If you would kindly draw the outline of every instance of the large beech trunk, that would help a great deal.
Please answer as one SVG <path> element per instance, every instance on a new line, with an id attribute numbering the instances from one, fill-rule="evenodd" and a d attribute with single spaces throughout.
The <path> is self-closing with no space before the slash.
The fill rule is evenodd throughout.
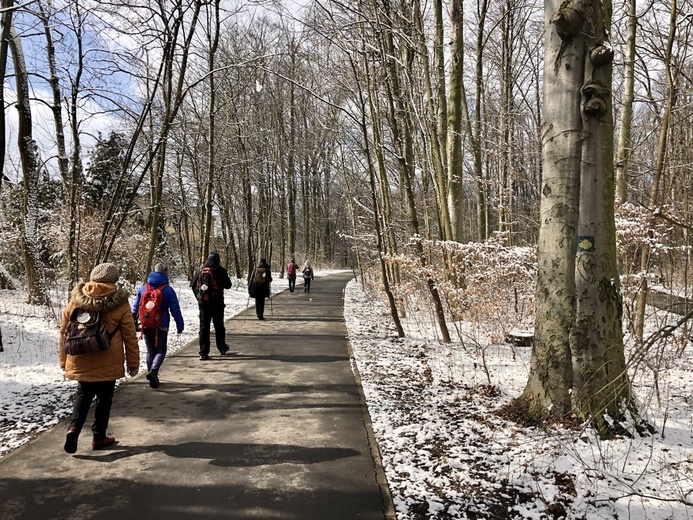
<path id="1" fill-rule="evenodd" d="M 604 437 L 620 430 L 628 410 L 635 412 L 624 357 L 621 298 L 616 258 L 614 212 L 613 127 L 611 92 L 612 54 L 608 40 L 611 18 L 610 1 L 582 0 L 567 2 L 545 0 L 546 49 L 544 83 L 543 163 L 540 236 L 538 246 L 539 271 L 536 302 L 536 335 L 529 380 L 521 401 L 530 403 L 533 414 L 562 419 L 590 421 Z"/>

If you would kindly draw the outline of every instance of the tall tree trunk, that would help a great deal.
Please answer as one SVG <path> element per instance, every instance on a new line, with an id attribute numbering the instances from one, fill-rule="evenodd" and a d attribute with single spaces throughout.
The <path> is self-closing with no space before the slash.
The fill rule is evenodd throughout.
<path id="1" fill-rule="evenodd" d="M 487 193 L 488 189 L 483 166 L 483 160 L 482 109 L 482 98 L 484 89 L 483 78 L 483 59 L 485 20 L 488 7 L 488 0 L 482 0 L 478 10 L 477 42 L 476 51 L 475 84 L 475 113 L 472 127 L 468 110 L 466 110 L 466 118 L 468 122 L 468 132 L 471 144 L 477 190 L 477 238 L 479 242 L 486 240 L 490 233 L 489 214 L 487 204 Z"/>
<path id="2" fill-rule="evenodd" d="M 393 59 L 397 54 L 391 30 L 386 26 L 385 50 L 383 54 L 386 60 L 389 79 L 386 83 L 388 87 L 387 94 L 390 111 L 391 129 L 399 160 L 400 174 L 404 188 L 404 193 L 409 215 L 411 232 L 416 237 L 420 236 L 419 218 L 413 191 L 414 173 L 415 166 L 413 136 L 413 130 L 409 115 L 411 111 L 407 109 L 404 101 L 407 97 L 397 64 L 402 62 L 408 68 L 402 76 L 412 77 L 411 62 L 411 49 L 407 46 L 401 46 L 400 51 L 401 60 Z M 440 329 L 443 342 L 450 343 L 450 337 L 441 300 L 435 281 L 428 277 L 427 285 L 433 301 L 437 320 Z M 426 266 L 428 262 L 421 241 L 416 240 L 415 244 L 417 255 L 422 266 Z"/>
<path id="3" fill-rule="evenodd" d="M 291 257 L 295 259 L 296 251 L 296 145 L 296 111 L 295 88 L 294 82 L 290 81 L 288 86 L 289 90 L 289 136 L 287 160 L 287 170 L 286 174 L 287 184 L 287 194 L 288 202 L 287 206 L 288 224 L 288 249 Z M 295 74 L 295 53 L 291 53 L 292 73 Z"/>
<path id="4" fill-rule="evenodd" d="M 435 30 L 434 55 L 434 66 L 433 75 L 438 88 L 434 89 L 429 60 L 427 41 L 421 36 L 419 46 L 426 90 L 428 117 L 425 118 L 426 128 L 429 144 L 429 153 L 434 172 L 433 179 L 435 185 L 438 203 L 441 239 L 446 240 L 453 240 L 452 226 L 448 204 L 447 155 L 446 149 L 447 141 L 447 103 L 445 85 L 445 78 L 443 38 L 442 4 L 441 0 L 435 0 L 434 4 Z M 414 11 L 417 30 L 420 35 L 424 34 L 423 17 L 419 1 Z"/>
<path id="5" fill-rule="evenodd" d="M 450 40 L 450 67 L 448 92 L 447 135 L 447 142 L 448 204 L 452 226 L 452 240 L 462 242 L 464 235 L 463 184 L 462 124 L 463 120 L 464 88 L 463 84 L 464 62 L 464 53 L 463 0 L 452 0 L 450 7 L 450 19 L 451 23 Z"/>
<path id="6" fill-rule="evenodd" d="M 672 53 L 675 40 L 677 27 L 676 20 L 678 12 L 677 5 L 677 0 L 671 0 L 671 8 L 669 32 L 665 54 L 665 73 L 668 91 L 667 99 L 661 121 L 656 161 L 653 176 L 653 181 L 649 197 L 648 208 L 653 212 L 660 202 L 660 188 L 667 159 L 667 151 L 672 112 L 676 104 L 678 85 L 678 79 L 681 69 L 680 67 L 674 67 L 672 63 Z M 634 331 L 637 338 L 642 342 L 644 334 L 644 328 L 645 314 L 649 290 L 647 276 L 650 269 L 650 262 L 651 248 L 647 243 L 642 249 L 640 257 L 640 273 L 641 279 L 640 288 L 638 293 Z"/>
<path id="7" fill-rule="evenodd" d="M 50 76 L 49 81 L 52 97 L 52 103 L 51 110 L 53 114 L 56 141 L 58 152 L 58 167 L 65 193 L 69 192 L 69 187 L 70 181 L 68 167 L 69 163 L 66 148 L 63 118 L 62 111 L 60 80 L 57 69 L 55 51 L 50 14 L 46 9 L 41 1 L 38 5 L 39 18 L 42 22 L 44 34 L 46 42 L 46 53 Z"/>
<path id="8" fill-rule="evenodd" d="M 13 5 L 15 0 L 1 0 L 0 5 L 4 9 L 1 18 L 2 27 L 0 33 L 0 72 L 1 86 L 5 83 L 9 44 L 10 30 L 12 25 Z M 4 166 L 6 150 L 6 134 L 5 117 L 0 118 L 0 192 L 2 189 L 2 184 L 4 176 Z M 4 89 L 0 89 L 0 106 L 5 107 L 5 102 Z"/>
<path id="9" fill-rule="evenodd" d="M 371 197 L 373 212 L 373 221 L 375 232 L 377 249 L 383 286 L 388 302 L 391 316 L 399 337 L 404 337 L 404 331 L 390 283 L 382 238 L 383 232 L 381 225 L 381 209 L 378 204 L 378 198 L 376 194 L 376 177 L 373 159 L 379 152 L 377 145 L 375 150 L 371 150 L 371 142 L 377 142 L 368 135 L 367 113 L 373 114 L 372 100 L 370 95 L 368 101 L 364 100 L 364 95 L 359 82 L 357 82 L 357 94 L 360 108 L 359 112 L 360 118 L 358 122 L 362 134 L 364 149 L 364 156 L 367 163 L 368 179 L 371 190 Z M 355 62 L 349 59 L 353 74 L 355 78 L 360 76 Z M 361 52 L 364 60 L 362 70 L 367 74 L 368 68 L 366 53 Z M 368 81 L 366 87 L 370 91 Z"/>
<path id="10" fill-rule="evenodd" d="M 613 52 L 609 38 L 612 8 L 610 0 L 595 0 L 585 26 L 590 28 L 586 38 L 588 55 L 585 61 L 585 76 L 582 88 L 582 126 L 583 130 L 580 195 L 580 214 L 578 226 L 576 269 L 576 314 L 570 340 L 573 369 L 573 409 L 580 421 L 590 420 L 600 433 L 607 435 L 621 429 L 627 415 L 626 410 L 635 411 L 625 363 L 622 322 L 622 303 L 617 260 L 614 210 L 615 190 L 613 154 L 613 125 L 612 80 Z"/>
<path id="11" fill-rule="evenodd" d="M 70 134 L 72 141 L 72 148 L 67 197 L 68 201 L 68 227 L 67 264 L 69 287 L 77 283 L 80 274 L 79 239 L 79 229 L 78 225 L 79 213 L 79 196 L 82 187 L 83 169 L 81 139 L 79 124 L 80 95 L 82 74 L 84 65 L 84 56 L 82 32 L 82 11 L 79 2 L 71 4 L 72 14 L 76 23 L 75 31 L 76 61 L 74 74 L 71 85 L 69 103 Z"/>
<path id="12" fill-rule="evenodd" d="M 188 205 L 188 201 L 186 193 L 183 172 L 183 154 L 177 154 L 176 159 L 176 177 L 180 200 L 180 208 L 178 224 L 177 228 L 180 230 L 180 251 L 184 268 L 188 279 L 192 280 L 198 262 L 197 251 L 193 244 L 192 234 L 190 228 Z M 185 143 L 185 135 L 183 138 Z"/>
<path id="13" fill-rule="evenodd" d="M 545 0 L 546 50 L 544 86 L 545 116 L 543 149 L 544 165 L 543 169 L 536 327 L 529 381 L 521 401 L 529 401 L 536 414 L 548 413 L 560 419 L 571 415 L 579 420 L 589 420 L 603 437 L 624 431 L 625 411 L 635 412 L 626 370 L 621 319 L 622 309 L 616 254 L 614 208 L 613 124 L 611 91 L 613 54 L 608 37 L 611 27 L 611 4 L 609 0 L 561 3 L 557 0 Z"/>
<path id="14" fill-rule="evenodd" d="M 219 9 L 220 0 L 215 0 L 214 7 L 213 20 L 208 19 L 207 27 L 208 43 L 208 75 L 209 87 L 208 91 L 209 99 L 207 136 L 208 134 L 208 162 L 207 181 L 205 193 L 205 203 L 204 225 L 202 239 L 201 259 L 205 258 L 209 249 L 212 232 L 212 211 L 214 199 L 214 187 L 216 183 L 216 166 L 215 159 L 216 149 L 215 127 L 216 105 L 215 74 L 215 59 L 219 41 L 220 28 Z"/>
<path id="15" fill-rule="evenodd" d="M 39 203 L 38 199 L 40 172 L 40 164 L 36 143 L 33 138 L 32 131 L 32 117 L 30 105 L 28 72 L 26 68 L 22 45 L 19 36 L 11 25 L 9 45 L 12 52 L 16 85 L 18 121 L 18 145 L 23 178 L 22 223 L 21 239 L 28 299 L 28 303 L 39 304 L 44 304 L 48 301 L 40 257 L 41 251 L 39 231 Z"/>
<path id="16" fill-rule="evenodd" d="M 506 0 L 501 22 L 501 88 L 500 141 L 499 153 L 500 157 L 500 165 L 498 223 L 499 230 L 508 234 L 509 244 L 513 244 L 512 225 L 513 176 L 512 172 L 513 156 L 513 127 L 512 120 L 513 86 L 512 65 L 514 57 L 513 50 L 514 18 L 515 20 L 513 0 Z"/>
<path id="17" fill-rule="evenodd" d="M 623 105 L 621 111 L 620 128 L 617 151 L 616 168 L 616 200 L 619 205 L 627 202 L 628 192 L 627 176 L 629 159 L 632 152 L 631 129 L 633 116 L 634 86 L 637 20 L 636 13 L 636 0 L 628 0 L 628 14 L 626 47 L 624 59 L 624 74 Z"/>
<path id="18" fill-rule="evenodd" d="M 566 4 L 560 0 L 545 0 L 544 22 L 545 28 L 543 150 L 539 236 L 537 249 L 538 269 L 536 301 L 535 341 L 532 353 L 529 381 L 521 399 L 530 405 L 532 414 L 540 415 L 549 410 L 558 417 L 566 417 L 571 411 L 572 364 L 569 346 L 575 306 L 575 278 L 576 232 L 578 223 L 581 149 L 581 134 L 580 91 L 584 76 L 585 41 L 581 33 L 585 15 L 575 8 L 574 2 Z"/>

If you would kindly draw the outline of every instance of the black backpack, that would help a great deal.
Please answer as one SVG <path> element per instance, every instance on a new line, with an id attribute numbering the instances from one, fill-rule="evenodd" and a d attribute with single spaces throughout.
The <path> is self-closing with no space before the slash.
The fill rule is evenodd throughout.
<path id="1" fill-rule="evenodd" d="M 108 331 L 100 313 L 96 311 L 90 311 L 79 308 L 75 308 L 72 313 L 65 331 L 63 346 L 66 353 L 70 355 L 80 355 L 107 350 L 110 346 L 111 340 L 120 327 L 120 323 L 112 332 Z"/>
<path id="2" fill-rule="evenodd" d="M 199 302 L 209 302 L 214 298 L 218 291 L 217 283 L 213 271 L 211 267 L 203 267 L 198 277 L 195 292 L 197 298 Z"/>

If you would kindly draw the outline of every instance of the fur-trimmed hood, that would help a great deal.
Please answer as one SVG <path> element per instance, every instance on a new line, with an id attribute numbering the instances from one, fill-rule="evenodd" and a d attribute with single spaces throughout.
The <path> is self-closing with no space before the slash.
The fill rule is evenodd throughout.
<path id="1" fill-rule="evenodd" d="M 65 369 L 65 377 L 82 382 L 114 381 L 125 376 L 125 366 L 133 370 L 139 366 L 139 349 L 134 320 L 130 309 L 128 291 L 117 288 L 115 283 L 90 281 L 77 285 L 71 292 L 70 300 L 63 310 L 61 323 L 59 351 L 60 365 Z M 93 312 L 100 312 L 105 326 L 113 334 L 109 349 L 85 355 L 68 355 L 64 348 L 64 339 L 71 316 L 77 307 Z"/>
<path id="2" fill-rule="evenodd" d="M 80 283 L 73 288 L 70 299 L 74 303 L 76 307 L 91 311 L 98 311 L 104 313 L 111 311 L 126 304 L 129 305 L 129 293 L 123 289 L 118 289 L 114 283 L 98 282 L 91 281 L 86 283 Z"/>

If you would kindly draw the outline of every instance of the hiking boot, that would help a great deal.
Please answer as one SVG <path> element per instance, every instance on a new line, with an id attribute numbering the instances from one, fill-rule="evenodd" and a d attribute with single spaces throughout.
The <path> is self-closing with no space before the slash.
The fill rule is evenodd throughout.
<path id="1" fill-rule="evenodd" d="M 220 355 L 225 355 L 228 351 L 229 353 L 230 348 L 228 344 L 227 343 L 221 351 L 220 349 Z"/>
<path id="2" fill-rule="evenodd" d="M 77 451 L 78 439 L 80 433 L 77 427 L 70 427 L 66 435 L 66 441 L 65 439 L 64 449 L 67 453 L 72 454 Z"/>
<path id="3" fill-rule="evenodd" d="M 158 373 L 156 370 L 151 370 L 146 374 L 146 378 L 149 382 L 149 386 L 152 388 L 158 388 L 159 384 Z"/>
<path id="4" fill-rule="evenodd" d="M 94 440 L 92 440 L 92 449 L 95 450 L 103 449 L 116 443 L 116 439 L 113 437 L 105 437 L 104 439 Z"/>
<path id="5" fill-rule="evenodd" d="M 200 360 L 203 361 L 210 360 L 210 359 L 209 355 L 203 354 L 202 353 L 199 357 Z"/>

